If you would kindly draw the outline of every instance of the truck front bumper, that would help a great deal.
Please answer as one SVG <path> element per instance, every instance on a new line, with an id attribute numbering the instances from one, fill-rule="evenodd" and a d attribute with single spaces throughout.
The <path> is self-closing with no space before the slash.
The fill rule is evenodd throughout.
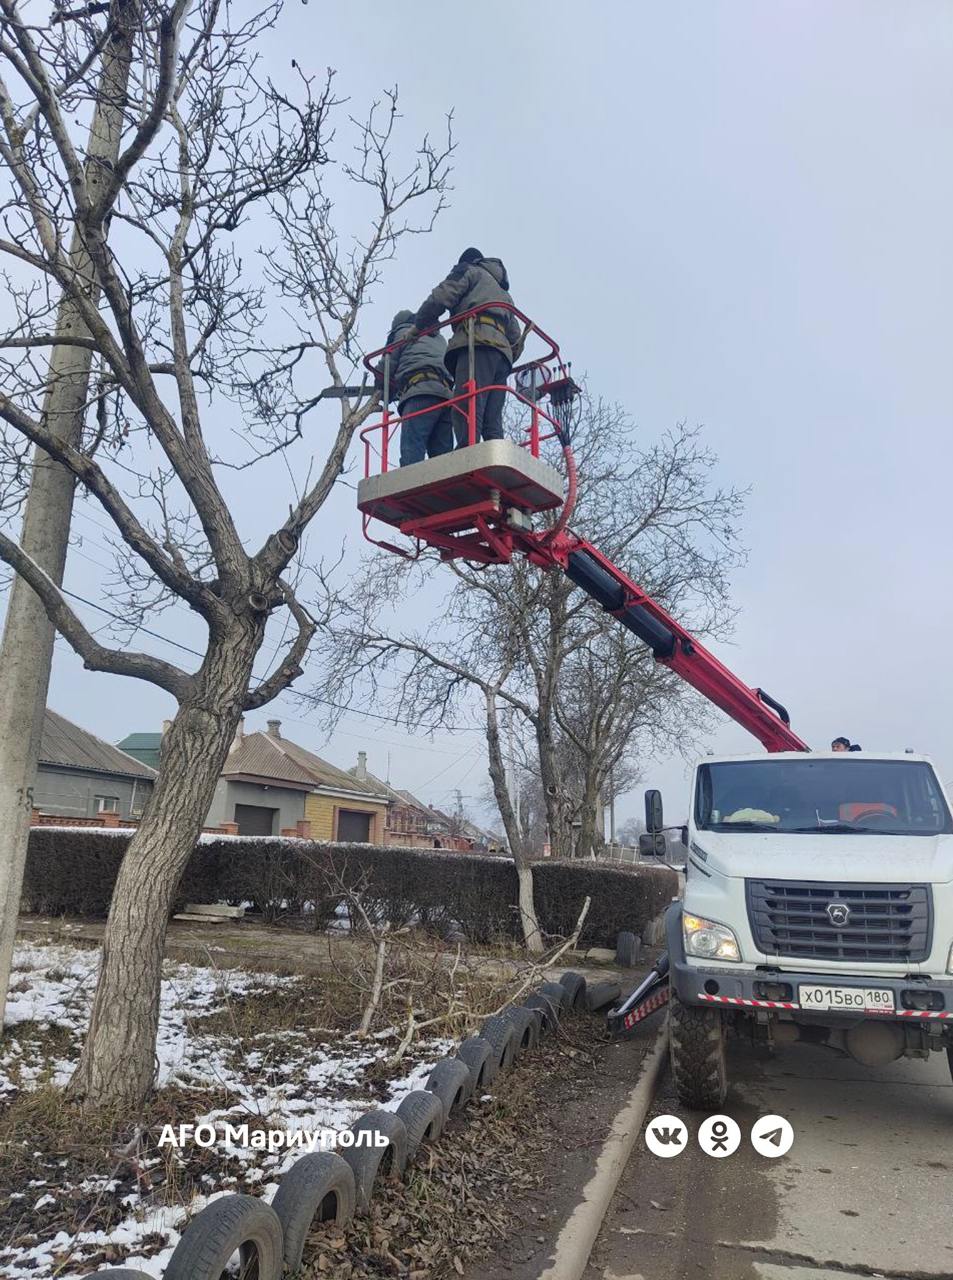
<path id="1" fill-rule="evenodd" d="M 732 972 L 725 967 L 707 969 L 691 965 L 683 959 L 672 960 L 670 970 L 672 987 L 682 1003 L 723 1009 L 764 1010 L 828 1023 L 833 1019 L 851 1021 L 868 1017 L 909 1020 L 953 1021 L 953 980 L 898 976 L 866 976 L 765 969 Z M 815 1011 L 799 1002 L 799 989 L 803 987 L 891 990 L 894 996 L 894 1009 L 890 1011 L 835 1009 Z"/>

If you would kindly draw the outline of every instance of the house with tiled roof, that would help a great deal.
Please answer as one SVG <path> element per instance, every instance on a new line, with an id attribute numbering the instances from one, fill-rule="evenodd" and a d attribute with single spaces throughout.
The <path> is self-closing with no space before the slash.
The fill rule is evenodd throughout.
<path id="1" fill-rule="evenodd" d="M 33 807 L 40 814 L 72 819 L 98 818 L 104 815 L 116 815 L 123 820 L 139 817 L 151 793 L 156 775 L 153 768 L 47 708 L 44 714 L 37 770 L 33 793 Z"/>
<path id="2" fill-rule="evenodd" d="M 407 790 L 395 788 L 370 772 L 367 766 L 367 753 L 359 750 L 357 764 L 348 771 L 351 776 L 387 795 L 389 799 L 383 842 L 388 845 L 408 847 L 425 847 L 466 851 L 472 849 L 473 843 L 469 836 L 454 832 L 448 821 Z"/>
<path id="3" fill-rule="evenodd" d="M 243 720 L 232 744 L 219 781 L 207 823 L 211 827 L 235 822 L 239 834 L 273 836 L 292 831 L 315 839 L 383 844 L 389 798 L 382 788 L 365 783 L 283 736 L 279 720 L 268 720 L 266 731 L 246 732 Z"/>

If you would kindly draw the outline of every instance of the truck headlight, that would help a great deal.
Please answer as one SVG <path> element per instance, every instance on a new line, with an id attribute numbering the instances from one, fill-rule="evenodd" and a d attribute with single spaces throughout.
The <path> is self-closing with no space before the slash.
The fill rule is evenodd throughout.
<path id="1" fill-rule="evenodd" d="M 741 959 L 739 946 L 734 932 L 728 926 L 683 912 L 682 925 L 684 946 L 687 955 L 703 958 L 730 961 L 737 961 Z"/>

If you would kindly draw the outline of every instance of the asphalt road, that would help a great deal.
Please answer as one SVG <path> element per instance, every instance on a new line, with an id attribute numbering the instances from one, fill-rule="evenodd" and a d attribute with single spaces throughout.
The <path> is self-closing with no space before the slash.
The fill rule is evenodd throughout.
<path id="1" fill-rule="evenodd" d="M 933 1054 L 928 1062 L 903 1060 L 886 1068 L 865 1068 L 820 1048 L 794 1045 L 769 1058 L 737 1044 L 730 1052 L 731 1092 L 723 1110 L 741 1125 L 742 1144 L 733 1156 L 715 1160 L 702 1152 L 694 1138 L 703 1116 L 678 1109 L 665 1073 L 651 1114 L 679 1114 L 689 1126 L 689 1142 L 681 1154 L 668 1160 L 653 1156 L 641 1139 L 628 1165 L 587 1269 L 586 1280 L 838 1280 L 853 1276 L 953 1280 L 953 1086 L 945 1055 Z M 748 1136 L 755 1119 L 766 1114 L 784 1115 L 794 1127 L 794 1143 L 788 1155 L 770 1160 L 753 1151 Z"/>

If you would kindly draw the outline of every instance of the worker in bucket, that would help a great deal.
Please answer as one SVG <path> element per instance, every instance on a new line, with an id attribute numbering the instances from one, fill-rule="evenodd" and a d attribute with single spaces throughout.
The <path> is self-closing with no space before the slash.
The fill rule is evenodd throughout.
<path id="1" fill-rule="evenodd" d="M 400 433 L 400 465 L 404 466 L 451 452 L 453 448 L 452 411 L 446 403 L 453 391 L 445 362 L 447 343 L 441 334 L 436 333 L 404 342 L 391 356 L 391 398 L 397 401 L 399 414 L 404 418 Z M 413 312 L 403 309 L 393 319 L 387 343 L 391 346 L 414 333 Z"/>
<path id="2" fill-rule="evenodd" d="M 485 308 L 472 318 L 474 347 L 473 376 L 477 388 L 504 386 L 510 371 L 522 348 L 522 328 L 511 311 L 492 307 L 495 302 L 512 303 L 506 269 L 500 258 L 486 258 L 477 248 L 467 248 L 446 278 L 432 292 L 418 310 L 413 324 L 420 331 L 434 325 L 445 311 L 457 316 L 476 307 Z M 503 411 L 505 392 L 500 389 L 477 394 L 475 403 L 476 441 L 499 439 L 503 437 Z M 445 363 L 454 376 L 454 396 L 461 396 L 470 377 L 468 320 L 454 325 Z M 453 424 L 458 448 L 468 445 L 467 402 L 463 401 L 454 409 Z"/>
<path id="3" fill-rule="evenodd" d="M 841 736 L 834 739 L 831 744 L 831 752 L 848 752 L 852 749 L 849 738 Z"/>

